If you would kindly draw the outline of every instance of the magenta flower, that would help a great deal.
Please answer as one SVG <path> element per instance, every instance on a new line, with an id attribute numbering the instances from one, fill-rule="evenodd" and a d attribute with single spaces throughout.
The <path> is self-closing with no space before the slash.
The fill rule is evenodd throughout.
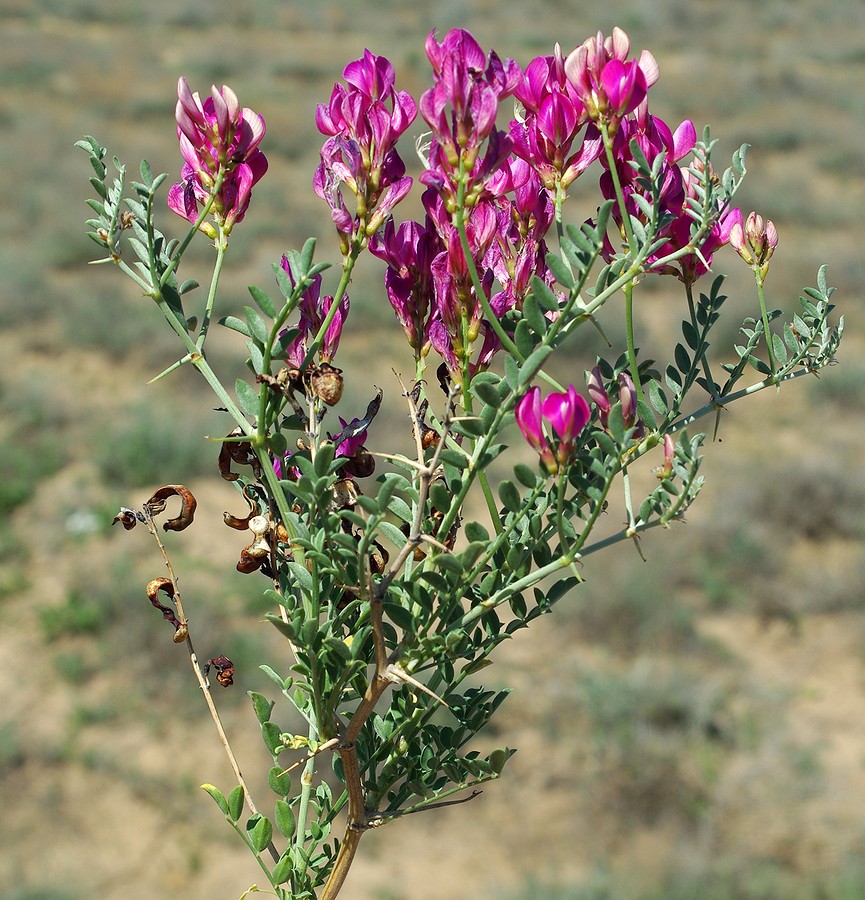
<path id="1" fill-rule="evenodd" d="M 603 378 L 599 366 L 596 365 L 591 371 L 587 379 L 587 389 L 590 397 L 598 410 L 600 424 L 606 430 L 608 426 L 608 416 L 611 409 L 612 405 L 604 385 Z"/>
<path id="2" fill-rule="evenodd" d="M 625 32 L 617 26 L 611 36 L 605 38 L 601 31 L 570 53 L 564 63 L 565 71 L 590 119 L 606 121 L 610 133 L 615 133 L 622 118 L 635 109 L 645 98 L 649 88 L 656 82 L 659 74 L 657 63 L 652 54 L 644 49 L 639 60 L 626 60 L 630 50 L 630 40 Z"/>
<path id="3" fill-rule="evenodd" d="M 362 58 L 348 64 L 342 73 L 348 85 L 335 84 L 328 105 L 319 104 L 316 114 L 316 125 L 322 133 L 329 136 L 321 151 L 321 162 L 312 181 L 315 192 L 331 206 L 333 221 L 340 236 L 343 253 L 347 253 L 351 242 L 358 239 L 364 244 L 381 226 L 393 209 L 409 192 L 413 180 L 405 175 L 405 166 L 396 149 L 396 142 L 416 117 L 417 107 L 409 93 L 395 90 L 393 65 L 386 59 L 375 55 L 366 50 Z M 354 196 L 354 214 L 350 211 L 343 195 L 343 187 Z"/>
<path id="4" fill-rule="evenodd" d="M 581 131 L 590 118 L 573 85 L 565 75 L 564 61 L 560 48 L 557 44 L 553 56 L 536 57 L 528 66 L 514 93 L 524 108 L 524 114 L 510 123 L 509 134 L 514 147 L 514 153 L 531 164 L 538 173 L 545 187 L 555 191 L 558 182 L 561 188 L 566 188 L 601 154 L 603 146 L 600 134 L 593 124 L 585 131 L 576 151 L 571 153 Z"/>
<path id="5" fill-rule="evenodd" d="M 717 219 L 698 245 L 689 253 L 670 263 L 659 264 L 659 261 L 681 249 L 693 246 L 692 235 L 696 227 L 695 217 L 686 202 L 680 215 L 664 230 L 669 239 L 648 259 L 653 271 L 662 274 L 675 274 L 685 285 L 692 285 L 710 269 L 714 253 L 729 242 L 733 225 L 737 222 L 741 225 L 741 211 L 736 209 L 719 210 Z M 690 169 L 680 168 L 686 200 L 699 200 L 696 188 L 697 176 Z"/>
<path id="6" fill-rule="evenodd" d="M 516 422 L 527 441 L 538 453 L 542 463 L 550 474 L 560 473 L 573 454 L 574 443 L 587 424 L 591 415 L 589 405 L 571 384 L 565 393 L 553 392 L 541 401 L 539 387 L 530 388 L 517 404 L 515 410 Z M 542 423 L 545 418 L 558 440 L 555 452 Z"/>
<path id="7" fill-rule="evenodd" d="M 513 93 L 521 77 L 520 69 L 513 60 L 502 61 L 493 50 L 487 57 L 473 36 L 463 29 L 453 29 L 438 44 L 433 30 L 427 38 L 426 52 L 433 69 L 434 85 L 420 97 L 420 111 L 432 130 L 433 138 L 427 161 L 427 170 L 421 177 L 421 182 L 437 190 L 446 198 L 456 196 L 461 169 L 468 182 L 465 190 L 467 205 L 473 205 L 483 190 L 484 184 L 510 154 L 510 139 L 494 127 L 499 102 Z M 481 151 L 486 141 L 486 154 L 481 159 Z"/>
<path id="8" fill-rule="evenodd" d="M 396 230 L 392 219 L 388 219 L 383 230 L 371 238 L 369 248 L 372 254 L 384 260 L 388 266 L 385 275 L 385 288 L 390 303 L 416 356 L 421 356 L 427 339 L 425 333 L 434 295 L 431 266 L 433 258 L 444 249 L 439 235 L 428 218 L 425 227 L 414 221 L 403 222 Z"/>
<path id="9" fill-rule="evenodd" d="M 242 220 L 248 207 L 253 187 L 267 171 L 267 157 L 258 149 L 265 132 L 264 118 L 248 108 L 241 108 L 234 92 L 227 85 L 220 88 L 212 87 L 211 96 L 202 102 L 198 94 L 191 91 L 185 77 L 180 77 L 178 84 L 178 102 L 176 108 L 177 133 L 184 162 L 180 181 L 171 187 L 168 194 L 168 204 L 170 209 L 193 223 L 198 219 L 201 209 L 208 200 L 222 172 L 223 180 L 211 207 L 213 217 L 227 235 L 234 225 Z M 216 238 L 216 229 L 209 223 L 203 223 L 199 228 L 211 238 Z"/>

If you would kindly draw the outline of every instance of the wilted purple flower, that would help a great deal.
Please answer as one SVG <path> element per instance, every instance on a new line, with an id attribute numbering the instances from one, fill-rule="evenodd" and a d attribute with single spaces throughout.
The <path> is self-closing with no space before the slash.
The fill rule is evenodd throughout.
<path id="1" fill-rule="evenodd" d="M 171 187 L 168 194 L 168 206 L 175 212 L 193 223 L 197 221 L 201 208 L 208 200 L 221 170 L 224 177 L 211 209 L 215 219 L 227 235 L 234 225 L 242 220 L 249 205 L 252 188 L 267 171 L 267 157 L 258 149 L 265 132 L 264 118 L 248 108 L 241 108 L 234 92 L 225 85 L 220 90 L 213 85 L 210 96 L 202 102 L 198 94 L 191 91 L 185 77 L 180 77 L 178 84 L 178 102 L 176 108 L 177 133 L 184 162 L 180 181 Z M 202 223 L 200 229 L 213 239 L 217 230 L 210 223 Z"/>
<path id="2" fill-rule="evenodd" d="M 299 302 L 300 319 L 296 326 L 300 332 L 286 349 L 286 357 L 289 364 L 297 368 L 301 366 L 314 339 L 331 309 L 334 301 L 333 296 L 320 297 L 322 278 L 320 274 L 315 276 Z M 331 363 L 337 351 L 343 326 L 349 312 L 350 301 L 347 294 L 343 294 L 336 311 L 319 348 L 319 361 L 326 363 Z M 280 265 L 294 283 L 287 257 L 283 255 Z"/>

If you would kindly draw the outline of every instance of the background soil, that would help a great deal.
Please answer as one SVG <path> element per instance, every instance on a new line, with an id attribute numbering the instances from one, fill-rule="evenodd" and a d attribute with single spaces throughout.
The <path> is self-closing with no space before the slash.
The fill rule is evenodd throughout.
<path id="1" fill-rule="evenodd" d="M 167 0 L 0 0 L 0 156 L 6 184 L 0 209 L 0 449 L 3 459 L 0 492 L 0 898 L 233 898 L 264 878 L 198 784 L 230 785 L 230 776 L 187 666 L 141 589 L 160 564 L 142 534 L 116 534 L 107 527 L 119 505 L 140 503 L 158 482 L 187 482 L 200 499 L 200 523 L 173 551 L 191 601 L 200 655 L 229 654 L 238 664 L 237 685 L 218 698 L 247 775 L 261 794 L 268 758 L 244 691 L 270 689 L 255 665 L 285 652 L 262 620 L 261 583 L 229 572 L 240 545 L 219 520 L 237 496 L 215 477 L 212 449 L 201 438 L 219 426 L 206 391 L 188 372 L 145 387 L 177 350 L 155 311 L 109 268 L 85 268 L 96 247 L 84 237 L 87 160 L 72 144 L 93 133 L 134 170 L 144 155 L 158 172 L 179 169 L 172 112 L 179 73 L 203 92 L 211 82 L 227 83 L 267 120 L 270 170 L 232 244 L 222 310 L 245 301 L 247 283 L 269 286 L 273 261 L 315 233 L 322 258 L 333 248 L 327 212 L 309 188 L 321 141 L 312 116 L 345 66 L 367 47 L 394 60 L 399 84 L 417 96 L 429 81 L 422 41 L 432 28 L 468 27 L 484 45 L 524 64 L 559 41 L 566 52 L 596 30 L 619 24 L 660 62 L 651 108 L 673 125 L 685 116 L 712 125 L 724 159 L 744 140 L 752 144 L 741 205 L 773 218 L 782 237 L 769 281 L 770 302 L 788 311 L 824 261 L 849 322 L 837 367 L 730 409 L 707 455 L 705 494 L 685 526 L 645 539 L 646 563 L 621 548 L 587 566 L 588 584 L 504 650 L 486 681 L 515 689 L 485 741 L 519 747 L 503 778 L 469 805 L 406 820 L 367 837 L 345 896 L 367 900 L 446 898 L 832 898 L 865 896 L 865 658 L 862 450 L 865 371 L 861 325 L 865 6 L 858 2 L 607 2 L 601 10 L 565 2 L 322 3 Z M 391 369 L 410 362 L 369 263 L 352 292 L 355 331 L 340 353 L 349 378 L 345 409 L 365 402 L 372 381 L 390 392 L 389 429 L 403 427 Z M 678 334 L 679 296 L 670 285 L 643 295 L 638 329 L 647 352 L 668 353 Z M 729 253 L 731 323 L 717 345 L 732 342 L 738 321 L 757 307 L 745 273 Z M 215 364 L 231 378 L 241 351 L 231 333 L 219 337 Z M 580 373 L 598 348 L 582 341 L 560 365 Z M 204 247 L 183 275 L 207 277 Z"/>

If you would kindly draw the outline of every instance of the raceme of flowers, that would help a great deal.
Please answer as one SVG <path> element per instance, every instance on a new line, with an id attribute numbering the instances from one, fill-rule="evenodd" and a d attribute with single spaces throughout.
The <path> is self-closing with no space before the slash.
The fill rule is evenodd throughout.
<path id="1" fill-rule="evenodd" d="M 184 162 L 180 181 L 171 187 L 168 194 L 168 205 L 176 213 L 194 223 L 198 220 L 201 210 L 216 189 L 211 210 L 216 221 L 227 235 L 237 222 L 242 221 L 249 204 L 253 187 L 267 171 L 267 159 L 258 147 L 265 134 L 265 123 L 262 116 L 247 108 L 241 108 L 237 97 L 229 87 L 212 87 L 211 96 L 202 102 L 198 93 L 192 93 L 185 78 L 180 77 L 178 84 L 178 102 L 176 108 L 177 133 Z M 212 239 L 217 236 L 216 228 L 207 221 L 199 227 Z"/>

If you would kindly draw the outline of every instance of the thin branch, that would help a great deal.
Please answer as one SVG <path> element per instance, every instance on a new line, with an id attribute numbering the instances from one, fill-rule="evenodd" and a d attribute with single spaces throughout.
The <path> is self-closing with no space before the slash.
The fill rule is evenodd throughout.
<path id="1" fill-rule="evenodd" d="M 245 800 L 252 815 L 257 815 L 258 811 L 252 798 L 251 794 L 240 769 L 239 763 L 231 746 L 212 696 L 209 680 L 204 674 L 198 660 L 183 609 L 180 591 L 175 573 L 165 546 L 161 539 L 153 518 L 145 506 L 144 515 L 146 527 L 156 542 L 162 556 L 174 590 L 172 598 L 176 606 L 181 624 L 186 626 L 186 641 L 190 662 L 214 724 L 220 741 L 225 752 L 238 784 L 243 788 Z M 280 855 L 271 841 L 268 849 L 275 863 L 279 860 Z"/>

